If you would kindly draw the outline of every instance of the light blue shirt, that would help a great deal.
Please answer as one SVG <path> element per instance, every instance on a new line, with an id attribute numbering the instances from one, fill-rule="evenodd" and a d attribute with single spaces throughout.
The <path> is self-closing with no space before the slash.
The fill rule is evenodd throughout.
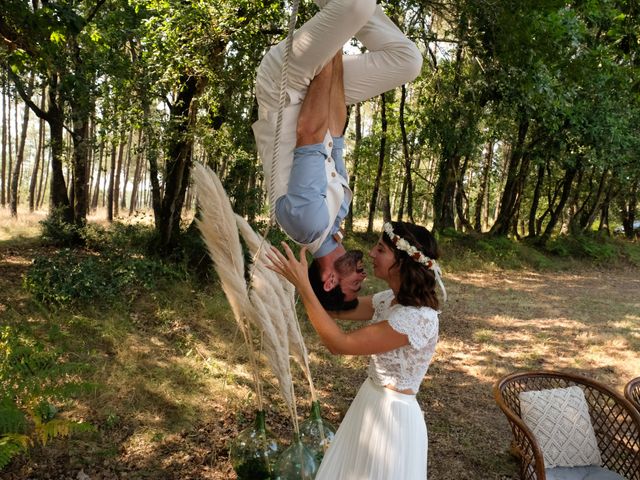
<path id="1" fill-rule="evenodd" d="M 347 173 L 343 157 L 344 143 L 344 136 L 334 137 L 331 157 L 327 157 L 326 151 L 323 143 L 302 146 L 295 149 L 287 193 L 276 200 L 275 213 L 279 224 L 292 239 L 299 243 L 306 244 L 312 243 L 322 235 L 326 229 L 329 221 L 329 216 L 326 203 L 327 181 L 325 166 L 325 162 L 334 160 L 337 173 L 347 180 Z M 349 200 L 346 196 L 342 203 L 330 232 L 319 248 L 313 255 L 317 258 L 327 255 L 340 244 L 332 237 L 340 229 L 340 225 L 349 211 Z"/>

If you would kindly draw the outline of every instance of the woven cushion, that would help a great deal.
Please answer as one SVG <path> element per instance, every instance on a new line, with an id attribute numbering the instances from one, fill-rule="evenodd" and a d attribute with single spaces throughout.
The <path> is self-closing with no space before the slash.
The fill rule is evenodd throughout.
<path id="1" fill-rule="evenodd" d="M 519 394 L 522 419 L 533 433 L 539 445 L 543 455 L 546 469 L 558 466 L 569 467 L 601 464 L 601 458 L 583 391 L 577 386 L 564 388 L 522 392 Z"/>

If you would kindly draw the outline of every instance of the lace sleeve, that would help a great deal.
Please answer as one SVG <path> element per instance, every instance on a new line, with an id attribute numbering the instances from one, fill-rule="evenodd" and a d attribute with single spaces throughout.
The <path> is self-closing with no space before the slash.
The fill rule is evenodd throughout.
<path id="1" fill-rule="evenodd" d="M 393 293 L 390 289 L 373 294 L 372 301 L 373 307 L 375 311 L 380 311 L 383 307 L 388 307 L 390 301 L 393 297 Z"/>
<path id="2" fill-rule="evenodd" d="M 400 307 L 392 311 L 388 320 L 389 325 L 397 332 L 407 335 L 410 343 L 413 348 L 418 349 L 425 347 L 428 343 L 438 332 L 438 315 L 436 311 L 430 308 Z"/>

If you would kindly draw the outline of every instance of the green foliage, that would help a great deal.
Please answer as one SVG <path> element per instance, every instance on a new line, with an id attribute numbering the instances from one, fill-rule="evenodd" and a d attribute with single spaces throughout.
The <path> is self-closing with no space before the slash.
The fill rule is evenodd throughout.
<path id="1" fill-rule="evenodd" d="M 0 471 L 11 461 L 11 459 L 22 452 L 27 451 L 29 444 L 29 438 L 25 435 L 13 433 L 8 433 L 4 434 L 0 434 Z"/>
<path id="2" fill-rule="evenodd" d="M 69 247 L 80 244 L 81 236 L 78 227 L 70 223 L 65 220 L 63 208 L 56 208 L 50 213 L 48 217 L 40 222 L 42 229 L 42 239 L 45 243 L 57 246 L 65 247 Z"/>
<path id="3" fill-rule="evenodd" d="M 134 225 L 115 222 L 107 229 L 97 224 L 89 224 L 83 228 L 81 234 L 86 248 L 91 251 L 104 253 L 113 252 L 136 254 L 142 254 L 147 252 L 150 245 L 157 234 L 155 230 L 149 226 Z"/>
<path id="4" fill-rule="evenodd" d="M 575 235 L 571 236 L 561 235 L 548 242 L 546 246 L 547 251 L 561 257 L 589 258 L 598 262 L 609 262 L 618 257 L 621 253 L 614 243 L 607 236 L 597 235 Z"/>
<path id="5" fill-rule="evenodd" d="M 153 258 L 148 258 L 120 252 L 97 254 L 88 254 L 76 250 L 64 249 L 53 255 L 36 257 L 31 267 L 24 278 L 24 287 L 37 299 L 47 305 L 60 307 L 73 305 L 77 306 L 97 301 L 108 302 L 122 295 L 132 299 L 140 289 L 152 290 L 162 279 L 170 279 L 180 275 L 176 270 Z"/>
<path id="6" fill-rule="evenodd" d="M 622 244 L 622 250 L 624 254 L 629 261 L 629 262 L 638 267 L 640 267 L 640 244 L 636 243 L 624 242 Z"/>
<path id="7" fill-rule="evenodd" d="M 156 256 L 153 251 L 154 240 L 157 234 L 152 227 L 115 223 L 108 229 L 96 224 L 88 224 L 80 229 L 60 221 L 60 215 L 56 213 L 43 222 L 43 237 L 50 243 L 67 246 L 82 243 L 86 249 L 63 249 L 51 255 L 37 256 L 24 278 L 23 285 L 37 300 L 49 306 L 80 306 L 97 301 L 108 302 L 120 297 L 132 299 L 142 290 L 151 290 L 161 282 L 184 276 L 187 268 L 196 264 L 182 261 L 197 256 L 199 260 L 204 253 L 200 238 L 192 239 L 192 235 L 185 234 L 173 257 L 164 261 Z"/>
<path id="8" fill-rule="evenodd" d="M 24 412 L 17 407 L 13 400 L 3 397 L 0 401 L 0 434 L 3 435 L 10 433 L 10 432 L 22 434 L 26 431 L 26 418 Z"/>
<path id="9" fill-rule="evenodd" d="M 0 333 L 0 469 L 4 468 L 14 456 L 26 451 L 32 445 L 38 442 L 44 446 L 53 438 L 70 435 L 75 432 L 89 431 L 94 428 L 89 424 L 58 417 L 59 408 L 53 402 L 62 402 L 87 389 L 89 385 L 74 380 L 74 376 L 83 368 L 79 365 L 64 360 L 59 353 L 40 344 L 27 339 L 17 330 L 5 326 Z"/>

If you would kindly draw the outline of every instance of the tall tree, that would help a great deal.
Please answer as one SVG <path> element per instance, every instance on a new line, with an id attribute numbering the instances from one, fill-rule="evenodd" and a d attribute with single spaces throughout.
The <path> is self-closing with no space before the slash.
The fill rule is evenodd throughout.
<path id="1" fill-rule="evenodd" d="M 25 103 L 23 114 L 23 119 L 21 131 L 13 174 L 11 183 L 10 206 L 11 216 L 16 218 L 19 198 L 19 180 L 23 164 L 29 118 L 29 108 Z M 29 81 L 28 90 L 28 96 L 33 92 L 34 77 L 32 74 Z"/>

